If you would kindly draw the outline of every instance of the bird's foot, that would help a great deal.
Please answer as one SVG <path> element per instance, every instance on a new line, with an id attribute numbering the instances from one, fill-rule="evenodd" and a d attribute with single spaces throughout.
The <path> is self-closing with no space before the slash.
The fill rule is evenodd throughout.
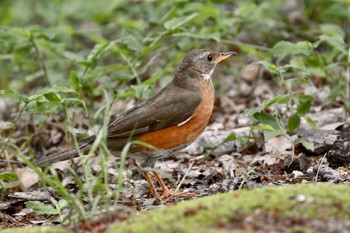
<path id="1" fill-rule="evenodd" d="M 196 193 L 186 192 L 172 191 L 168 189 L 164 189 L 166 190 L 163 190 L 163 194 L 158 198 L 162 201 L 168 202 L 171 198 L 176 197 L 194 197 L 198 195 Z"/>
<path id="2" fill-rule="evenodd" d="M 188 192 L 179 192 L 178 190 L 172 191 L 169 189 L 167 187 L 162 179 L 157 172 L 153 172 L 154 175 L 157 181 L 161 187 L 162 193 L 162 194 L 163 195 L 159 196 L 157 191 L 148 173 L 147 172 L 143 172 L 143 174 L 149 184 L 151 191 L 153 195 L 161 204 L 165 204 L 170 201 L 173 197 L 192 197 L 197 196 L 197 194 Z"/>

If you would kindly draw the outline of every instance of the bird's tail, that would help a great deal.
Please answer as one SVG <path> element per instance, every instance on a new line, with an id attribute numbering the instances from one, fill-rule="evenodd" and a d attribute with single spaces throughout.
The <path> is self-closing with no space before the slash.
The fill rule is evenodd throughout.
<path id="1" fill-rule="evenodd" d="M 50 155 L 43 157 L 38 160 L 36 164 L 41 168 L 45 167 L 53 163 L 62 161 L 75 158 L 79 156 L 79 154 L 77 148 L 69 148 L 69 149 Z M 85 153 L 89 150 L 91 146 L 91 142 L 93 142 L 95 137 L 89 137 L 81 142 L 79 146 L 79 150 L 83 153 Z"/>

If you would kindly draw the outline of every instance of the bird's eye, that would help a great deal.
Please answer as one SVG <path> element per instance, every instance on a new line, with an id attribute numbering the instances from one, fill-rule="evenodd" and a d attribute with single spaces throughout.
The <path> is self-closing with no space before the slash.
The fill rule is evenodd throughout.
<path id="1" fill-rule="evenodd" d="M 207 57 L 208 61 L 212 61 L 213 59 L 212 53 L 211 55 L 210 53 Z"/>

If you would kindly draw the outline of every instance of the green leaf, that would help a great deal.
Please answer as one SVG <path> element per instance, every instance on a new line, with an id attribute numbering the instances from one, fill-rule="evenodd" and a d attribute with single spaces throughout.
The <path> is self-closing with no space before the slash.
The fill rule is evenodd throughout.
<path id="1" fill-rule="evenodd" d="M 278 67 L 275 65 L 266 61 L 260 61 L 256 63 L 258 64 L 262 64 L 269 72 L 277 74 L 280 71 Z"/>
<path id="2" fill-rule="evenodd" d="M 0 191 L 4 191 L 9 189 L 14 188 L 19 186 L 19 182 L 5 182 L 0 180 Z"/>
<path id="3" fill-rule="evenodd" d="M 176 17 L 169 20 L 164 23 L 164 27 L 168 30 L 174 30 L 184 25 L 194 19 L 199 15 L 198 13 L 194 13 L 184 17 Z"/>
<path id="4" fill-rule="evenodd" d="M 280 129 L 279 124 L 276 118 L 267 113 L 263 112 L 259 112 L 254 114 L 254 118 L 260 122 L 261 123 L 269 125 L 273 127 L 273 129 Z"/>
<path id="5" fill-rule="evenodd" d="M 265 109 L 266 108 L 274 104 L 285 104 L 289 102 L 293 97 L 292 95 L 288 94 L 285 95 L 276 97 L 269 100 L 264 100 L 262 104 L 262 107 L 263 105 Z"/>
<path id="6" fill-rule="evenodd" d="M 102 53 L 108 49 L 109 49 L 109 45 L 112 43 L 109 41 L 105 42 L 103 42 L 95 45 L 93 49 L 91 51 L 89 55 L 88 55 L 86 60 L 78 61 L 78 63 L 83 65 L 87 67 L 91 67 L 95 65 L 96 60 L 100 57 Z"/>
<path id="7" fill-rule="evenodd" d="M 143 38 L 140 33 L 136 31 L 131 31 L 129 30 L 123 33 L 127 35 L 123 35 L 123 37 L 121 41 L 121 43 L 126 45 L 128 49 L 129 49 L 138 53 L 140 53 L 144 48 Z"/>
<path id="8" fill-rule="evenodd" d="M 308 123 L 311 127 L 312 129 L 316 129 L 317 127 L 316 123 L 309 117 L 307 116 L 308 117 L 304 117 L 304 118 Z"/>
<path id="9" fill-rule="evenodd" d="M 249 116 L 253 116 L 254 114 L 262 111 L 264 109 L 260 107 L 258 108 L 252 108 L 246 109 L 245 108 L 244 113 Z"/>
<path id="10" fill-rule="evenodd" d="M 11 90 L 5 89 L 7 90 L 0 90 L 0 95 L 17 99 L 19 101 L 24 103 L 29 101 L 29 99 L 25 96 L 19 94 L 12 90 Z"/>
<path id="11" fill-rule="evenodd" d="M 270 115 L 264 112 L 260 112 L 255 114 L 254 113 L 254 118 L 259 122 L 265 125 L 268 125 L 273 129 L 271 130 L 265 130 L 264 133 L 265 140 L 267 141 L 270 139 L 279 135 L 284 135 L 284 131 L 281 127 L 281 126 L 276 117 Z M 263 126 L 265 127 L 267 126 Z"/>
<path id="12" fill-rule="evenodd" d="M 46 205 L 41 202 L 37 201 L 30 201 L 26 203 L 26 208 L 30 209 L 34 212 L 38 214 L 45 214 L 52 215 L 56 215 L 60 213 L 59 210 L 56 209 L 49 205 Z"/>
<path id="13" fill-rule="evenodd" d="M 233 132 L 231 133 L 221 142 L 224 143 L 236 140 L 237 138 L 237 137 L 236 133 Z"/>
<path id="14" fill-rule="evenodd" d="M 137 52 L 143 51 L 142 50 L 144 46 L 143 41 L 142 43 L 142 38 L 140 37 L 138 38 L 132 35 L 129 35 L 124 39 L 129 42 L 126 43 L 126 44 L 129 49 Z"/>
<path id="15" fill-rule="evenodd" d="M 345 55 L 347 51 L 346 45 L 344 39 L 344 32 L 340 26 L 332 24 L 325 24 L 320 27 L 323 34 L 319 37 L 319 41 L 315 44 L 317 45 L 323 42 L 326 43 L 331 46 Z"/>
<path id="16" fill-rule="evenodd" d="M 42 95 L 48 100 L 48 101 L 52 103 L 52 102 L 56 103 L 60 103 L 61 102 L 61 98 L 60 95 L 59 95 L 55 93 L 46 93 Z"/>
<path id="17" fill-rule="evenodd" d="M 72 86 L 73 86 L 75 90 L 81 90 L 82 85 L 81 84 L 80 80 L 76 72 L 75 71 L 71 71 L 70 74 L 70 82 Z"/>
<path id="18" fill-rule="evenodd" d="M 87 58 L 87 60 L 92 61 L 90 60 L 94 60 L 98 58 L 99 58 L 102 53 L 107 50 L 109 45 L 110 45 L 110 41 L 108 41 L 98 44 L 96 44 L 93 49 L 90 53 Z"/>
<path id="19" fill-rule="evenodd" d="M 23 28 L 18 27 L 14 27 L 16 28 L 13 28 L 9 31 L 12 31 L 10 32 L 22 39 L 29 40 L 31 38 L 31 34 L 30 31 Z"/>
<path id="20" fill-rule="evenodd" d="M 77 92 L 70 88 L 65 86 L 59 85 L 56 85 L 52 86 L 48 91 L 42 92 L 45 93 L 77 93 Z"/>
<path id="21" fill-rule="evenodd" d="M 14 173 L 6 172 L 4 173 L 0 173 L 0 179 L 6 181 L 18 181 L 18 176 Z"/>
<path id="22" fill-rule="evenodd" d="M 200 12 L 200 18 L 205 18 L 201 20 L 204 20 L 208 18 L 212 18 L 215 19 L 220 18 L 220 9 L 216 8 L 211 5 L 207 4 L 204 4 L 199 10 L 198 12 Z"/>
<path id="23" fill-rule="evenodd" d="M 19 186 L 18 177 L 16 174 L 8 172 L 5 172 L 0 174 L 0 190 L 7 190 L 12 188 L 17 187 Z"/>
<path id="24" fill-rule="evenodd" d="M 85 102 L 83 100 L 76 98 L 64 98 L 62 102 L 62 103 L 66 104 L 71 103 L 75 103 L 75 102 L 82 105 L 86 113 L 87 112 L 88 112 Z"/>
<path id="25" fill-rule="evenodd" d="M 5 130 L 14 128 L 15 124 L 14 126 L 14 123 L 10 122 L 4 122 L 0 121 L 0 128 L 1 130 Z"/>
<path id="26" fill-rule="evenodd" d="M 264 140 L 267 141 L 275 137 L 282 135 L 284 135 L 284 131 L 280 129 L 279 130 L 269 131 L 263 131 L 264 136 Z"/>
<path id="27" fill-rule="evenodd" d="M 294 68 L 295 69 L 303 71 L 308 73 L 307 69 L 304 63 L 304 60 L 302 58 L 298 57 L 293 57 L 290 61 L 290 67 Z"/>
<path id="28" fill-rule="evenodd" d="M 311 143 L 307 141 L 303 138 L 297 138 L 297 139 L 293 141 L 293 143 L 294 145 L 301 144 L 308 150 L 313 151 L 314 149 L 314 145 Z"/>
<path id="29" fill-rule="evenodd" d="M 64 93 L 78 93 L 72 89 L 65 86 L 59 85 L 55 85 L 50 88 L 46 89 L 42 91 L 37 94 L 30 97 L 29 100 L 35 100 L 42 97 L 43 96 L 48 95 L 48 96 L 53 94 Z M 59 98 L 59 94 L 58 96 L 54 97 L 55 98 Z"/>
<path id="30" fill-rule="evenodd" d="M 331 24 L 324 24 L 320 26 L 322 33 L 331 36 L 340 36 L 342 39 L 345 35 L 345 34 L 343 30 L 339 25 Z"/>
<path id="31" fill-rule="evenodd" d="M 57 109 L 57 108 L 61 106 L 61 98 L 58 94 L 52 93 L 43 93 L 45 94 L 41 94 L 35 95 L 31 97 L 31 101 L 28 105 L 27 109 L 29 112 L 36 113 L 44 113 L 42 114 L 50 113 Z"/>
<path id="32" fill-rule="evenodd" d="M 344 39 L 339 36 L 333 36 L 325 35 L 321 35 L 318 42 L 321 43 L 323 42 L 331 46 L 335 49 L 339 51 L 345 55 L 346 53 L 346 49 L 345 44 L 343 40 Z"/>
<path id="33" fill-rule="evenodd" d="M 270 52 L 272 56 L 278 58 L 276 59 L 281 60 L 284 58 L 288 56 L 299 55 L 310 55 L 313 47 L 311 43 L 307 41 L 305 41 L 294 43 L 287 41 L 280 41 L 272 48 Z"/>
<path id="34" fill-rule="evenodd" d="M 340 82 L 337 82 L 335 86 L 332 87 L 331 91 L 328 96 L 324 99 L 323 100 L 323 104 L 326 105 L 330 104 L 331 103 L 335 102 L 336 98 L 340 95 L 339 94 L 344 92 L 344 83 Z"/>
<path id="35" fill-rule="evenodd" d="M 69 207 L 69 202 L 68 204 L 67 200 L 63 199 L 60 199 L 57 204 L 57 208 L 60 209 L 64 208 L 65 207 Z"/>
<path id="36" fill-rule="evenodd" d="M 260 124 L 256 126 L 253 126 L 252 128 L 253 130 L 268 131 L 272 131 L 276 130 L 270 125 L 264 124 Z"/>
<path id="37" fill-rule="evenodd" d="M 37 94 L 30 97 L 29 100 L 30 102 L 27 109 L 29 112 L 36 113 L 40 113 L 44 114 L 51 113 L 57 109 L 57 108 L 62 107 L 62 98 L 59 93 L 68 93 L 66 94 L 76 93 L 78 93 L 73 90 L 65 86 L 55 85 L 54 86 Z"/>
<path id="38" fill-rule="evenodd" d="M 287 122 L 288 128 L 289 131 L 294 132 L 295 129 L 299 127 L 300 123 L 300 121 L 301 121 L 299 116 L 296 114 L 291 115 L 288 119 L 288 124 Z"/>
<path id="39" fill-rule="evenodd" d="M 298 98 L 299 103 L 296 110 L 297 110 L 297 114 L 300 116 L 302 116 L 309 112 L 310 108 L 311 108 L 313 99 L 313 96 L 309 95 L 297 95 L 297 100 Z"/>
<path id="40" fill-rule="evenodd" d="M 251 2 L 246 2 L 242 4 L 234 11 L 235 15 L 239 17 L 244 19 L 245 18 L 252 17 L 252 14 L 255 12 L 258 7 L 255 3 Z"/>
<path id="41" fill-rule="evenodd" d="M 148 85 L 144 83 L 137 85 L 131 85 L 131 89 L 133 90 L 134 94 L 135 97 L 139 99 L 143 99 L 149 90 L 149 85 Z"/>

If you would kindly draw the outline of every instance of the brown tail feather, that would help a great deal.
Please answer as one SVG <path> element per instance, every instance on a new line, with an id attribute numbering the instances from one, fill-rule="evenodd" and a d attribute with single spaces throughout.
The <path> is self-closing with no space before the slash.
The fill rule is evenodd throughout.
<path id="1" fill-rule="evenodd" d="M 47 166 L 53 163 L 62 161 L 75 158 L 79 156 L 79 155 L 76 148 L 69 148 L 69 149 L 50 155 L 43 157 L 38 160 L 36 164 L 40 167 L 42 168 Z M 87 152 L 90 149 L 91 145 L 95 138 L 96 137 L 92 136 L 88 138 L 87 138 L 81 142 L 80 146 L 79 147 L 80 151 L 83 153 Z"/>
<path id="2" fill-rule="evenodd" d="M 37 165 L 42 168 L 47 166 L 53 163 L 62 161 L 75 158 L 79 155 L 76 148 L 71 148 L 64 151 L 56 153 L 56 154 L 49 155 L 41 158 L 37 161 Z M 85 152 L 90 148 L 89 144 L 88 144 L 83 147 L 82 147 L 79 149 L 83 152 Z"/>

